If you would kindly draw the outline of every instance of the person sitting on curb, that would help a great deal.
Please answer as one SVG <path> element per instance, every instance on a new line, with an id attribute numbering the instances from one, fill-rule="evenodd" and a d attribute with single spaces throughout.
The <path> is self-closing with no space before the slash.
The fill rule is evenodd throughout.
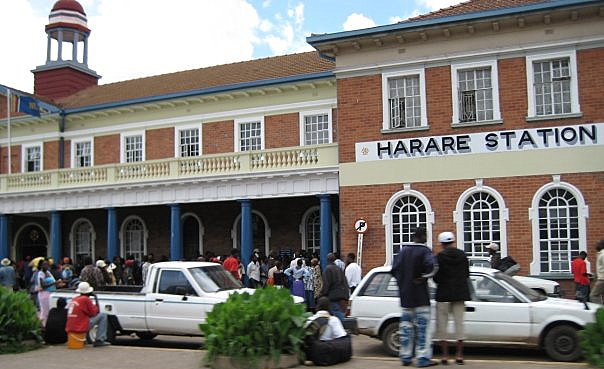
<path id="1" fill-rule="evenodd" d="M 107 337 L 107 330 L 108 318 L 105 313 L 100 312 L 98 298 L 92 293 L 93 289 L 88 282 L 80 282 L 76 290 L 80 295 L 72 299 L 68 307 L 68 311 L 67 322 L 65 330 L 69 333 L 87 333 L 93 326 L 98 325 L 96 333 L 96 339 L 93 344 L 94 347 L 107 346 L 111 344 L 106 341 Z M 95 297 L 95 303 L 92 302 L 91 295 Z"/>
<path id="2" fill-rule="evenodd" d="M 317 311 L 315 315 L 309 318 L 306 325 L 311 334 L 307 336 L 305 343 L 305 351 L 307 359 L 312 361 L 316 365 L 326 366 L 349 361 L 352 355 L 352 344 L 350 335 L 348 335 L 339 319 L 329 313 L 330 300 L 325 295 L 318 299 L 316 307 Z"/>

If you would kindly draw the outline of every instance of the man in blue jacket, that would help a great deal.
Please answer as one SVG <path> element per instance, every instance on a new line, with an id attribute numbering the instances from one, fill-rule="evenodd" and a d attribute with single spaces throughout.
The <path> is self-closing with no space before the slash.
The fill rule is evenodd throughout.
<path id="1" fill-rule="evenodd" d="M 416 367 L 423 367 L 432 366 L 438 364 L 432 359 L 432 350 L 429 326 L 430 322 L 430 300 L 427 281 L 435 272 L 433 252 L 425 244 L 427 238 L 425 228 L 416 228 L 413 237 L 413 242 L 402 246 L 400 251 L 394 260 L 391 273 L 396 278 L 399 289 L 400 302 L 402 309 L 400 321 L 400 344 L 399 355 L 403 365 L 407 366 L 412 364 L 414 340 L 415 344 Z"/>

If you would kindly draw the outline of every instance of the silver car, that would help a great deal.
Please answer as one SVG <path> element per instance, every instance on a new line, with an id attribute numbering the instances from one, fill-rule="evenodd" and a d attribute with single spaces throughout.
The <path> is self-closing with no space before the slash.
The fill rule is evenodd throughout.
<path id="1" fill-rule="evenodd" d="M 600 306 L 592 303 L 583 303 L 573 300 L 548 297 L 534 291 L 510 276 L 490 268 L 470 267 L 470 279 L 474 288 L 472 301 L 466 301 L 465 331 L 466 343 L 470 345 L 485 346 L 520 346 L 538 348 L 543 348 L 552 359 L 558 361 L 574 361 L 579 359 L 582 354 L 577 334 L 587 323 L 595 321 L 595 310 Z M 357 319 L 358 333 L 381 339 L 387 352 L 394 356 L 398 355 L 399 339 L 399 320 L 401 313 L 397 283 L 390 273 L 390 265 L 372 269 L 363 279 L 350 298 L 350 315 Z M 431 316 L 435 319 L 436 315 L 434 311 Z M 431 290 L 436 289 L 431 283 Z M 449 330 L 454 325 L 450 322 Z M 433 310 L 435 306 L 434 300 L 432 306 Z"/>

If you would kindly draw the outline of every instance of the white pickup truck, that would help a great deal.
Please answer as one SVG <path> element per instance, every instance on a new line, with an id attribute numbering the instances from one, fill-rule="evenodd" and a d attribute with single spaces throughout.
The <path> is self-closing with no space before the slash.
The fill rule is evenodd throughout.
<path id="1" fill-rule="evenodd" d="M 142 339 L 153 339 L 157 334 L 192 336 L 200 336 L 199 324 L 205 322 L 207 314 L 215 304 L 223 302 L 234 292 L 246 292 L 253 293 L 253 289 L 242 288 L 242 284 L 219 264 L 204 262 L 162 262 L 150 265 L 145 286 L 108 286 L 93 292 L 98 298 L 100 309 L 109 315 L 108 340 L 112 341 L 117 335 L 135 334 Z M 51 307 L 56 306 L 57 298 L 64 297 L 68 301 L 78 294 L 72 289 L 62 289 L 51 294 Z M 295 302 L 300 303 L 303 299 L 296 297 Z"/>

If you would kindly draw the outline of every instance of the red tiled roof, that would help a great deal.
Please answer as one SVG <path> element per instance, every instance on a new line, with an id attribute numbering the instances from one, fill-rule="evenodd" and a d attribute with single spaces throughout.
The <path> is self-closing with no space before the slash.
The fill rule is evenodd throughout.
<path id="1" fill-rule="evenodd" d="M 455 5 L 432 12 L 407 19 L 402 22 L 406 22 L 444 17 L 471 13 L 491 10 L 516 7 L 530 4 L 551 2 L 553 0 L 469 0 L 456 5 Z"/>
<path id="2" fill-rule="evenodd" d="M 229 85 L 296 76 L 300 75 L 332 71 L 335 65 L 332 61 L 321 57 L 317 51 L 259 59 L 179 72 L 125 81 L 91 87 L 57 101 L 63 108 L 75 108 L 142 98 Z"/>

